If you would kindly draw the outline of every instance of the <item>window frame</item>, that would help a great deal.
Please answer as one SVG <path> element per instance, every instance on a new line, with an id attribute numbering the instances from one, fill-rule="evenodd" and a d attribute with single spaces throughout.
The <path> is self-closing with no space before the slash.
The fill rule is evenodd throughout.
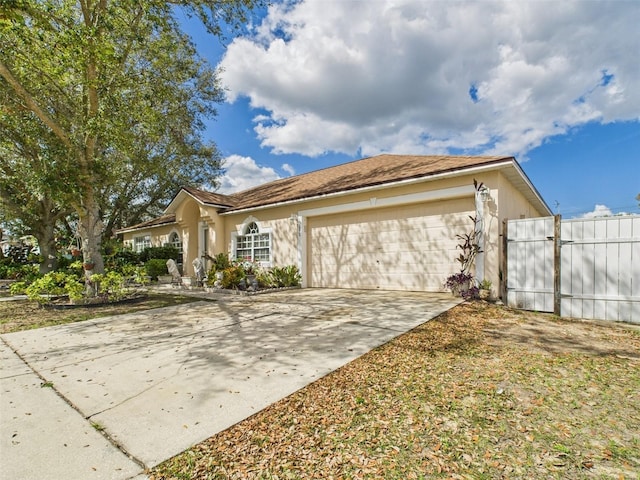
<path id="1" fill-rule="evenodd" d="M 270 267 L 272 263 L 272 236 L 270 228 L 261 228 L 256 219 L 248 219 L 242 226 L 239 233 L 234 231 L 232 241 L 232 249 L 233 257 L 240 261 L 249 261 L 257 263 L 265 267 Z"/>
<path id="2" fill-rule="evenodd" d="M 146 248 L 152 247 L 151 238 L 151 234 L 143 234 L 145 235 L 140 235 L 133 237 L 132 241 L 133 245 L 133 250 L 137 253 L 141 253 Z"/>

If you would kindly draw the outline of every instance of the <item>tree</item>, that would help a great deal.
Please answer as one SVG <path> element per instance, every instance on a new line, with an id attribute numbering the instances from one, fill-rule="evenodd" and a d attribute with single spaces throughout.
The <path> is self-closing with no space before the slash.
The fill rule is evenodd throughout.
<path id="1" fill-rule="evenodd" d="M 636 200 L 638 201 L 638 205 L 640 208 L 640 192 L 636 197 Z"/>
<path id="2" fill-rule="evenodd" d="M 202 142 L 203 119 L 215 114 L 214 104 L 222 99 L 222 91 L 217 81 L 216 72 L 200 58 L 175 16 L 178 9 L 203 21 L 210 33 L 221 37 L 226 24 L 239 29 L 249 11 L 262 1 L 244 0 L 200 0 L 167 2 L 159 0 L 0 0 L 0 95 L 2 102 L 0 113 L 0 134 L 11 138 L 13 143 L 3 142 L 4 155 L 12 160 L 15 178 L 34 168 L 31 178 L 39 195 L 50 194 L 53 204 L 73 210 L 77 216 L 85 263 L 95 264 L 95 272 L 104 270 L 100 249 L 105 223 L 117 225 L 126 207 L 141 211 L 162 196 L 174 177 L 182 181 L 191 178 L 214 184 L 220 161 L 215 146 Z M 37 139 L 19 137 L 22 130 L 37 132 Z M 6 191 L 2 199 L 15 195 L 15 191 Z"/>

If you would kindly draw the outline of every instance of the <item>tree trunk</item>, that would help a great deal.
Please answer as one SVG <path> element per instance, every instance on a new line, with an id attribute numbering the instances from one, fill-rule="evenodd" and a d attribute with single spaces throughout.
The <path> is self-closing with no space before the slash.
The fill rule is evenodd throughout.
<path id="1" fill-rule="evenodd" d="M 36 236 L 40 250 L 40 253 L 43 258 L 43 260 L 39 267 L 39 272 L 43 275 L 56 269 L 57 265 L 55 234 L 55 224 L 49 224 L 50 222 L 44 221 L 38 230 L 33 234 Z"/>
<path id="2" fill-rule="evenodd" d="M 83 260 L 84 264 L 85 280 L 87 288 L 86 292 L 88 296 L 96 296 L 95 286 L 90 281 L 91 274 L 104 272 L 104 265 L 101 253 L 101 247 L 103 224 L 100 218 L 99 207 L 97 202 L 92 202 L 92 205 L 86 205 L 79 214 L 79 232 L 82 242 Z"/>

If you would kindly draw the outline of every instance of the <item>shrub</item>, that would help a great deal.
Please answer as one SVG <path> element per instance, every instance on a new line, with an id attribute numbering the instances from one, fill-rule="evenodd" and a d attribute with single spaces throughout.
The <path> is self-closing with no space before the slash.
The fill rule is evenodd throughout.
<path id="1" fill-rule="evenodd" d="M 81 297 L 84 291 L 84 285 L 77 276 L 65 272 L 57 271 L 48 273 L 36 280 L 25 289 L 26 293 L 30 299 L 42 303 L 47 303 L 51 301 L 50 296 L 56 296 L 69 295 L 71 299 L 77 299 Z"/>
<path id="2" fill-rule="evenodd" d="M 145 268 L 146 267 L 135 267 L 133 276 L 134 278 L 134 282 L 140 284 L 140 285 L 144 285 L 149 282 L 148 281 L 148 274 Z"/>
<path id="3" fill-rule="evenodd" d="M 274 267 L 270 270 L 273 276 L 278 287 L 290 287 L 299 286 L 301 281 L 301 276 L 298 269 L 296 265 L 289 265 L 282 267 Z"/>
<path id="4" fill-rule="evenodd" d="M 149 260 L 145 263 L 145 269 L 148 275 L 152 277 L 152 279 L 157 280 L 158 275 L 164 275 L 168 274 L 168 270 L 166 264 L 166 259 L 153 258 Z"/>
<path id="5" fill-rule="evenodd" d="M 214 273 L 217 271 L 222 271 L 227 268 L 231 266 L 232 263 L 227 253 L 218 253 L 213 259 L 211 269 Z"/>
<path id="6" fill-rule="evenodd" d="M 223 270 L 222 287 L 225 289 L 234 289 L 239 287 L 242 280 L 244 280 L 245 276 L 244 270 L 240 266 L 236 265 L 232 265 Z"/>
<path id="7" fill-rule="evenodd" d="M 165 246 L 161 247 L 148 247 L 143 250 L 140 255 L 140 261 L 145 262 L 152 259 L 163 259 L 165 260 L 172 259 L 177 261 L 179 254 L 177 248 L 170 246 Z"/>
<path id="8" fill-rule="evenodd" d="M 124 277 L 119 273 L 115 271 L 110 271 L 104 274 L 93 274 L 91 277 L 91 281 L 95 283 L 97 287 L 98 295 L 115 301 L 120 300 L 126 297 L 127 291 L 125 284 Z"/>
<path id="9" fill-rule="evenodd" d="M 14 283 L 12 283 L 9 287 L 9 291 L 11 295 L 24 295 L 29 284 L 27 282 L 23 281 L 18 281 Z"/>
<path id="10" fill-rule="evenodd" d="M 7 258 L 0 261 L 0 279 L 6 279 L 23 280 L 29 282 L 31 282 L 39 277 L 39 269 L 38 265 L 28 264 L 20 264 L 13 262 L 11 259 Z"/>
<path id="11" fill-rule="evenodd" d="M 256 278 L 258 282 L 259 288 L 274 288 L 278 287 L 278 282 L 271 269 L 264 269 L 257 272 Z"/>
<path id="12" fill-rule="evenodd" d="M 232 263 L 227 253 L 219 253 L 213 257 L 212 264 L 207 275 L 207 284 L 211 286 L 215 284 L 216 278 L 215 274 L 218 272 L 222 272 L 226 269 L 230 267 Z"/>

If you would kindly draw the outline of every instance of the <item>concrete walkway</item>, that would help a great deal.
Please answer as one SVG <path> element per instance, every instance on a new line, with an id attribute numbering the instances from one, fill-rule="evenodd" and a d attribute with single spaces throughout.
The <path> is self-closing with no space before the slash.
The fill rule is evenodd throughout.
<path id="1" fill-rule="evenodd" d="M 47 328 L 2 335 L 0 344 L 1 366 L 0 375 L 1 411 L 0 463 L 3 479 L 118 479 L 143 478 L 143 471 L 240 421 L 363 354 L 458 304 L 459 300 L 446 294 L 304 289 L 249 297 L 219 296 L 217 302 L 201 302 Z"/>

